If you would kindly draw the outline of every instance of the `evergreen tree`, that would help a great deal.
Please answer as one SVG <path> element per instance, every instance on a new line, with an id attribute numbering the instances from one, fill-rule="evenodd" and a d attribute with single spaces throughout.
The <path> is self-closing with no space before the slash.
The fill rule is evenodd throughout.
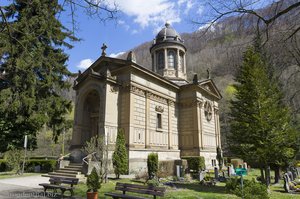
<path id="1" fill-rule="evenodd" d="M 128 172 L 128 158 L 127 151 L 125 143 L 125 137 L 123 129 L 119 129 L 118 133 L 114 152 L 112 158 L 115 176 L 119 179 L 121 173 L 122 174 L 127 174 Z"/>
<path id="2" fill-rule="evenodd" d="M 248 162 L 255 162 L 260 163 L 262 179 L 265 180 L 264 173 L 267 180 L 269 176 L 267 169 L 272 163 L 278 166 L 282 166 L 293 158 L 297 151 L 297 135 L 296 130 L 292 127 L 289 109 L 283 104 L 282 95 L 276 80 L 273 76 L 264 56 L 263 51 L 259 46 L 258 42 L 252 47 L 248 48 L 244 55 L 243 63 L 236 78 L 237 84 L 233 85 L 236 89 L 235 98 L 231 103 L 231 135 L 229 139 L 231 151 Z"/>
<path id="3" fill-rule="evenodd" d="M 68 57 L 63 51 L 63 48 L 69 48 L 73 47 L 65 40 L 76 40 L 66 28 L 58 21 L 57 16 L 62 9 L 56 0 L 16 0 L 4 8 L 4 14 L 0 20 L 1 27 L 0 34 L 0 74 L 2 73 L 0 80 L 0 141 L 2 144 L 0 147 L 0 152 L 6 151 L 10 145 L 16 147 L 22 147 L 24 135 L 27 134 L 29 138 L 29 145 L 32 149 L 36 147 L 36 133 L 42 128 L 44 124 L 53 129 L 55 140 L 67 123 L 64 115 L 71 110 L 71 102 L 61 97 L 58 93 L 64 89 L 68 89 L 70 86 L 65 80 L 70 74 L 65 65 Z"/>

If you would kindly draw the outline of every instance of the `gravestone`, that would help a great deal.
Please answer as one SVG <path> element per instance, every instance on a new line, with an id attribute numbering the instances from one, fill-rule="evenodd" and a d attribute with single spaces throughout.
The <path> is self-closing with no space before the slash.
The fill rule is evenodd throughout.
<path id="1" fill-rule="evenodd" d="M 218 179 L 219 177 L 218 168 L 216 167 L 215 166 L 214 171 L 215 179 Z"/>
<path id="2" fill-rule="evenodd" d="M 230 177 L 232 173 L 231 172 L 231 167 L 229 166 L 228 165 L 227 170 L 228 177 Z"/>
<path id="3" fill-rule="evenodd" d="M 231 168 L 231 175 L 235 175 L 236 174 L 234 168 L 234 166 L 232 164 L 230 170 Z"/>
<path id="4" fill-rule="evenodd" d="M 289 177 L 289 178 L 292 182 L 294 180 L 293 175 L 291 171 L 288 171 L 287 173 Z"/>
<path id="5" fill-rule="evenodd" d="M 206 173 L 205 171 L 204 171 L 200 171 L 199 174 L 199 180 L 201 183 L 202 179 L 203 181 Z"/>

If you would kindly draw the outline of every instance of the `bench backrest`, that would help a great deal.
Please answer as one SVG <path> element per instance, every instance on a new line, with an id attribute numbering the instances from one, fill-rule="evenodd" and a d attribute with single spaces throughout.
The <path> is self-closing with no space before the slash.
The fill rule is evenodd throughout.
<path id="1" fill-rule="evenodd" d="M 164 187 L 147 186 L 135 184 L 119 183 L 119 181 L 116 185 L 115 190 L 119 190 L 124 192 L 122 193 L 125 194 L 125 192 L 131 192 L 143 194 L 147 194 L 155 196 L 164 196 L 166 188 Z"/>
<path id="2" fill-rule="evenodd" d="M 77 185 L 79 180 L 78 178 L 70 178 L 54 177 L 50 177 L 49 181 L 52 183 L 59 184 L 68 184 L 72 186 L 75 185 Z"/>

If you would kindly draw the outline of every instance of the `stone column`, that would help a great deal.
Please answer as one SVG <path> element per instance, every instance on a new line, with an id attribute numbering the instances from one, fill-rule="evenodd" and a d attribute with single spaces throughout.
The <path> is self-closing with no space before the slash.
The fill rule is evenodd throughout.
<path id="1" fill-rule="evenodd" d="M 164 56 L 165 64 L 164 62 L 165 66 L 164 64 L 164 69 L 167 69 L 168 67 L 168 59 L 167 52 L 167 48 L 164 48 Z"/>
<path id="2" fill-rule="evenodd" d="M 149 145 L 150 137 L 150 132 L 149 128 L 150 124 L 150 103 L 149 101 L 150 93 L 146 91 L 145 96 L 145 121 L 146 119 L 145 124 L 145 148 L 149 148 L 150 144 Z"/>
<path id="3" fill-rule="evenodd" d="M 179 72 L 181 69 L 180 60 L 179 62 L 180 55 L 180 51 L 181 50 L 177 49 L 176 61 L 176 65 L 174 66 L 176 66 L 176 70 Z"/>
<path id="4" fill-rule="evenodd" d="M 156 72 L 157 70 L 157 64 L 158 66 L 157 61 L 156 52 L 154 52 L 153 55 L 153 64 L 152 62 L 153 66 L 153 71 Z"/>
<path id="5" fill-rule="evenodd" d="M 220 146 L 221 148 L 220 137 L 220 133 L 219 118 L 219 111 L 217 107 L 214 107 L 214 114 L 215 126 L 216 146 Z"/>
<path id="6" fill-rule="evenodd" d="M 198 107 L 199 113 L 199 118 L 198 116 L 199 124 L 199 140 L 200 138 L 199 143 L 202 150 L 204 148 L 203 141 L 203 122 L 202 111 L 203 103 L 202 101 L 198 101 L 197 103 L 199 108 Z"/>
<path id="7" fill-rule="evenodd" d="M 172 143 L 171 141 L 172 137 L 171 132 L 172 134 L 171 123 L 171 117 L 172 119 L 171 113 L 171 109 L 170 105 L 172 105 L 169 103 L 173 103 L 169 100 L 168 101 L 168 149 L 171 149 L 172 147 Z"/>

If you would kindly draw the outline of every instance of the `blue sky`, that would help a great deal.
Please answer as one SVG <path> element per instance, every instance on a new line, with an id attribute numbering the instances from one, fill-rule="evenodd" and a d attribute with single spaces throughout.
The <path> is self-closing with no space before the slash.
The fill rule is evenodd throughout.
<path id="1" fill-rule="evenodd" d="M 166 21 L 171 23 L 178 33 L 191 32 L 198 30 L 201 25 L 196 25 L 191 23 L 192 20 L 209 22 L 213 16 L 211 8 L 208 4 L 210 1 L 215 7 L 217 0 L 130 0 L 93 0 L 103 2 L 109 6 L 116 4 L 119 10 L 117 19 L 103 23 L 96 17 L 91 17 L 86 14 L 84 10 L 79 8 L 75 11 L 78 30 L 76 30 L 75 35 L 82 40 L 71 44 L 75 47 L 64 51 L 70 56 L 67 64 L 68 68 L 71 72 L 83 71 L 88 67 L 100 56 L 102 43 L 105 43 L 108 47 L 107 52 L 108 56 L 115 56 L 119 53 L 129 50 L 145 42 L 150 41 L 154 38 L 158 31 L 162 29 Z M 70 10 L 66 7 L 66 11 L 61 14 L 59 20 L 67 27 L 72 29 L 71 23 Z M 256 2 L 252 7 L 259 7 L 264 6 L 273 0 L 241 0 L 247 2 Z M 0 4 L 4 5 L 12 2 L 12 0 L 1 0 Z M 237 2 L 232 0 L 224 1 L 230 5 L 230 2 Z M 78 0 L 74 0 L 80 2 L 85 2 Z M 221 6 L 217 9 L 223 9 Z M 58 1 L 63 3 L 63 0 Z"/>
<path id="2" fill-rule="evenodd" d="M 75 72 L 79 70 L 83 70 L 87 67 L 100 56 L 102 43 L 105 43 L 108 47 L 107 52 L 108 56 L 114 56 L 119 53 L 129 50 L 145 42 L 152 40 L 160 29 L 164 27 L 165 22 L 169 21 L 172 25 L 179 33 L 188 32 L 192 32 L 198 29 L 198 26 L 193 25 L 191 22 L 191 13 L 201 16 L 202 12 L 203 12 L 202 7 L 196 0 L 181 0 L 177 1 L 165 0 L 117 0 L 116 2 L 121 12 L 118 13 L 118 18 L 114 21 L 101 22 L 96 16 L 92 18 L 85 14 L 83 10 L 78 9 L 76 12 L 78 25 L 78 29 L 76 32 L 76 36 L 82 39 L 82 41 L 73 43 L 74 48 L 65 52 L 69 55 L 68 67 L 70 71 Z M 63 23 L 68 27 L 70 27 L 70 18 L 67 11 L 62 17 Z"/>

